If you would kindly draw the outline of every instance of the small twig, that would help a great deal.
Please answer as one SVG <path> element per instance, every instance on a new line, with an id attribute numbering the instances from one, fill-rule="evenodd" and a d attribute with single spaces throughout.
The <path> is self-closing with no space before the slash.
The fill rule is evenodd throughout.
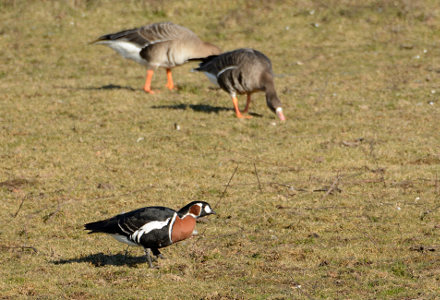
<path id="1" fill-rule="evenodd" d="M 325 79 L 324 84 L 324 86 L 321 90 L 318 96 L 315 101 L 315 105 L 316 104 L 320 102 L 324 99 L 324 95 L 327 89 L 327 88 L 329 81 L 329 77 L 328 75 Z"/>
<path id="2" fill-rule="evenodd" d="M 290 275 L 291 280 L 291 284 L 292 284 L 291 288 L 294 289 L 296 289 L 301 296 L 301 294 L 303 295 L 309 299 L 313 299 L 308 293 L 304 291 L 301 284 L 297 284 L 299 283 L 291 276 Z"/>
<path id="3" fill-rule="evenodd" d="M 26 195 L 25 197 L 23 197 L 21 202 L 17 210 L 13 216 L 13 218 L 16 218 L 23 205 L 25 200 L 27 197 Z"/>
<path id="4" fill-rule="evenodd" d="M 237 165 L 225 188 L 220 198 L 221 199 L 223 198 L 233 178 L 238 169 L 238 165 Z"/>
<path id="5" fill-rule="evenodd" d="M 376 160 L 376 158 L 373 152 L 374 152 L 375 149 L 374 148 L 375 143 L 376 142 L 372 141 L 367 142 L 369 143 L 369 146 L 370 150 L 369 155 L 373 157 L 374 160 Z"/>
<path id="6" fill-rule="evenodd" d="M 29 246 L 10 246 L 0 245 L 1 248 L 4 249 L 21 249 L 23 251 L 27 249 L 34 251 L 34 253 L 38 253 L 38 251 L 35 247 Z"/>
<path id="7" fill-rule="evenodd" d="M 381 179 L 383 182 L 383 187 L 386 188 L 387 186 L 385 179 L 383 174 L 381 175 Z"/>
<path id="8" fill-rule="evenodd" d="M 334 181 L 331 186 L 323 196 L 322 199 L 324 199 L 338 187 L 339 181 L 340 179 L 339 172 L 338 170 L 337 175 Z"/>
<path id="9" fill-rule="evenodd" d="M 43 222 L 45 223 L 51 218 L 55 215 L 61 210 L 60 204 L 58 201 L 57 209 L 54 211 L 48 214 L 43 217 Z"/>
<path id="10" fill-rule="evenodd" d="M 255 162 L 253 163 L 256 177 L 257 177 L 258 185 L 260 192 L 263 192 L 262 189 L 260 181 L 257 170 Z"/>
<path id="11" fill-rule="evenodd" d="M 342 145 L 349 147 L 356 147 L 360 145 L 364 140 L 364 138 L 362 137 L 360 138 L 358 138 L 353 141 L 342 141 Z"/>
<path id="12" fill-rule="evenodd" d="M 420 218 L 421 221 L 423 221 L 426 216 L 431 213 L 439 209 L 440 207 L 440 205 L 437 205 L 436 207 L 430 210 L 427 210 L 421 213 Z"/>
<path id="13" fill-rule="evenodd" d="M 437 195 L 440 195 L 439 182 L 438 178 L 438 174 L 436 172 L 435 186 L 435 190 Z"/>
<path id="14" fill-rule="evenodd" d="M 193 235 L 193 236 L 197 241 L 203 238 L 205 238 L 204 235 L 206 231 L 206 227 L 203 231 L 203 232 L 196 234 L 198 235 Z"/>

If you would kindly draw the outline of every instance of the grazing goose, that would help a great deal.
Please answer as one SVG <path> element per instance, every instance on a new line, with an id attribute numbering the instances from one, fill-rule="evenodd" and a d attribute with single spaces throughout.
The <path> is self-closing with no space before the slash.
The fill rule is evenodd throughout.
<path id="1" fill-rule="evenodd" d="M 158 206 L 141 208 L 127 213 L 123 213 L 105 220 L 85 224 L 85 230 L 92 230 L 88 233 L 105 233 L 110 235 L 119 241 L 134 246 L 142 246 L 145 251 L 148 263 L 151 269 L 152 263 L 150 255 L 150 249 L 156 257 L 162 257 L 159 248 L 165 247 L 177 242 L 188 238 L 192 236 L 196 223 L 196 219 L 215 213 L 207 202 L 201 201 L 193 201 L 177 211 L 169 208 Z"/>
<path id="2" fill-rule="evenodd" d="M 171 72 L 172 68 L 183 64 L 192 58 L 204 57 L 221 53 L 220 49 L 214 45 L 200 40 L 195 33 L 185 27 L 174 24 L 170 22 L 161 22 L 115 33 L 103 35 L 91 43 L 107 45 L 124 57 L 133 60 L 147 68 L 147 75 L 144 89 L 146 93 L 155 94 L 151 87 L 151 81 L 155 70 L 159 67 L 165 68 L 167 75 L 167 82 L 166 87 L 171 90 L 174 89 L 174 85 Z"/>
<path id="3" fill-rule="evenodd" d="M 280 101 L 276 93 L 273 78 L 273 73 L 270 60 L 261 52 L 251 49 L 238 49 L 233 51 L 198 59 L 191 60 L 201 60 L 199 67 L 193 70 L 204 72 L 212 82 L 220 87 L 231 95 L 237 118 L 250 118 L 250 116 L 243 116 L 238 107 L 237 94 L 247 94 L 247 102 L 243 114 L 248 111 L 252 93 L 259 91 L 264 91 L 266 95 L 266 102 L 268 107 L 283 121 L 285 120 Z"/>

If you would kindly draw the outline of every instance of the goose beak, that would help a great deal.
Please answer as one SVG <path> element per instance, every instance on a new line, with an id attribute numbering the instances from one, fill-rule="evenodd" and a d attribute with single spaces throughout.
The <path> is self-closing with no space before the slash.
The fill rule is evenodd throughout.
<path id="1" fill-rule="evenodd" d="M 283 111 L 281 107 L 278 107 L 276 110 L 276 114 L 281 121 L 285 121 L 285 117 L 283 113 Z"/>

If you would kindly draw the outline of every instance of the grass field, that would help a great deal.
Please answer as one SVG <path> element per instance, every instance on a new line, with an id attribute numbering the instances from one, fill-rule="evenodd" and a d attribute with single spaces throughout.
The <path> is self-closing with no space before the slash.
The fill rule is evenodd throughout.
<path id="1" fill-rule="evenodd" d="M 437 0 L 293 1 L 217 1 L 35 1 L 3 0 L 0 4 L 0 298 L 150 299 L 436 299 L 440 293 L 440 9 Z M 165 71 L 157 71 L 152 86 L 162 92 L 151 96 L 143 92 L 145 68 L 124 59 L 105 46 L 92 46 L 87 43 L 106 33 L 166 20 L 185 26 L 226 51 L 242 47 L 257 48 L 272 59 L 277 89 L 287 120 L 281 124 L 265 104 L 264 94 L 256 94 L 250 108 L 254 116 L 251 120 L 236 120 L 229 95 L 211 85 L 203 74 L 189 72 L 197 64 L 193 63 L 175 69 L 174 78 L 180 90 L 171 92 L 165 89 Z M 218 213 L 197 224 L 198 236 L 164 249 L 159 269 L 148 269 L 141 248 L 131 248 L 125 257 L 125 246 L 106 236 L 85 234 L 83 224 L 144 206 L 161 205 L 177 209 L 194 200 L 207 200 Z"/>

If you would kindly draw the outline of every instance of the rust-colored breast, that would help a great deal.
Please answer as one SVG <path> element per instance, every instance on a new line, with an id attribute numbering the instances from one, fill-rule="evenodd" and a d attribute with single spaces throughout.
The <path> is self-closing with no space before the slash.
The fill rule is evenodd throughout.
<path id="1" fill-rule="evenodd" d="M 173 226 L 171 235 L 171 239 L 173 243 L 189 238 L 191 236 L 196 224 L 196 222 L 195 218 L 189 215 L 182 219 L 177 216 Z"/>

